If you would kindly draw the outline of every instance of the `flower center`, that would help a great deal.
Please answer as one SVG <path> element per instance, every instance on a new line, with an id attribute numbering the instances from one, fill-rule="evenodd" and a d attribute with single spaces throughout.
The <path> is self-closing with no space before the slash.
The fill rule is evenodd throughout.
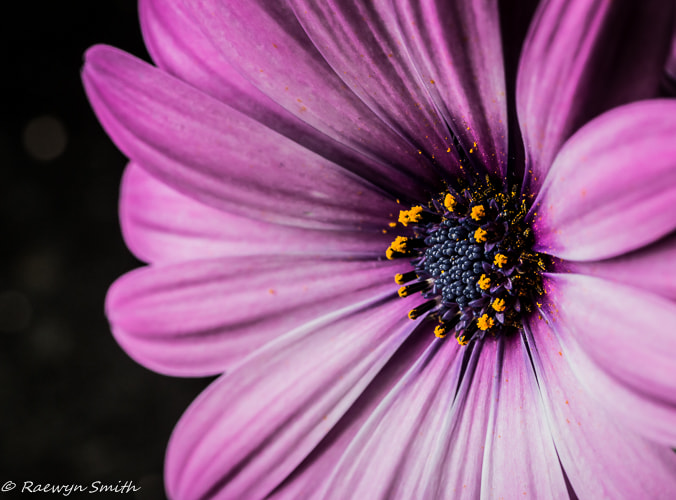
<path id="1" fill-rule="evenodd" d="M 397 236 L 386 252 L 387 258 L 410 258 L 413 269 L 409 272 L 395 275 L 395 282 L 400 284 L 399 295 L 405 297 L 420 292 L 428 300 L 420 306 L 410 311 L 409 318 L 415 319 L 427 313 L 439 321 L 434 334 L 442 339 L 451 331 L 462 346 L 489 333 L 493 336 L 510 334 L 520 328 L 522 315 L 532 311 L 536 300 L 543 293 L 541 273 L 546 267 L 544 256 L 532 250 L 533 234 L 525 220 L 527 212 L 526 199 L 514 189 L 507 194 L 497 190 L 487 182 L 457 191 L 451 188 L 433 199 L 426 205 L 419 205 L 400 212 L 399 223 L 409 229 L 407 236 Z"/>

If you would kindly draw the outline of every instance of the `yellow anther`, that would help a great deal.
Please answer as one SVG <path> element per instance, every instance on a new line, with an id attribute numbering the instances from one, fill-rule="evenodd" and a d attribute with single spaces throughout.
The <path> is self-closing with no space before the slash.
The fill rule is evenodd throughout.
<path id="1" fill-rule="evenodd" d="M 496 265 L 500 268 L 501 268 L 506 264 L 508 260 L 506 256 L 502 254 L 499 253 L 495 256 L 493 264 Z"/>
<path id="2" fill-rule="evenodd" d="M 487 241 L 487 231 L 481 228 L 478 228 L 474 233 L 474 237 L 476 241 L 480 243 L 483 242 Z"/>
<path id="3" fill-rule="evenodd" d="M 435 327 L 434 333 L 437 338 L 445 338 L 447 334 L 447 330 L 445 326 L 445 325 L 440 324 Z"/>
<path id="4" fill-rule="evenodd" d="M 477 321 L 477 325 L 479 329 L 484 330 L 484 331 L 492 327 L 495 323 L 493 319 L 491 318 L 486 314 L 482 315 Z"/>
<path id="5" fill-rule="evenodd" d="M 404 283 L 404 275 L 399 273 L 397 273 L 394 279 L 396 284 L 400 284 L 400 285 Z"/>
<path id="6" fill-rule="evenodd" d="M 403 297 L 407 297 L 409 295 L 407 286 L 401 286 L 398 291 L 398 295 L 403 298 Z"/>
<path id="7" fill-rule="evenodd" d="M 477 283 L 482 290 L 486 290 L 490 288 L 491 279 L 488 277 L 484 274 L 483 273 Z"/>
<path id="8" fill-rule="evenodd" d="M 414 206 L 409 210 L 404 210 L 400 211 L 399 216 L 399 221 L 402 225 L 406 226 L 410 223 L 415 223 L 419 222 L 422 218 L 422 213 L 423 209 L 422 206 Z"/>
<path id="9" fill-rule="evenodd" d="M 394 252 L 391 247 L 386 250 L 386 256 L 388 260 L 393 260 L 395 256 L 394 253 Z"/>
<path id="10" fill-rule="evenodd" d="M 484 205 L 479 205 L 472 207 L 471 214 L 471 218 L 477 221 L 478 221 L 485 216 L 485 210 L 483 206 Z"/>
<path id="11" fill-rule="evenodd" d="M 505 303 L 504 299 L 498 298 L 497 298 L 492 302 L 492 307 L 495 311 L 500 312 L 504 311 L 505 309 Z"/>
<path id="12" fill-rule="evenodd" d="M 406 242 L 408 239 L 407 237 L 399 236 L 398 235 L 392 243 L 391 242 L 390 248 L 394 251 L 402 253 L 406 253 Z"/>
<path id="13" fill-rule="evenodd" d="M 396 227 L 396 223 L 394 222 L 390 222 L 389 225 L 389 227 L 393 227 L 392 228 Z"/>
<path id="14" fill-rule="evenodd" d="M 457 338 L 458 344 L 461 346 L 467 345 L 468 343 L 465 336 L 462 336 Z"/>
<path id="15" fill-rule="evenodd" d="M 449 193 L 445 196 L 444 203 L 445 208 L 451 212 L 453 211 L 457 203 L 454 197 L 454 196 Z"/>

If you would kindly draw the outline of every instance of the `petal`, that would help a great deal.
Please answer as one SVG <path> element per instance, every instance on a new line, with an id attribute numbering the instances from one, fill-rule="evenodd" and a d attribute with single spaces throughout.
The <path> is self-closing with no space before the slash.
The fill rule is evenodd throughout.
<path id="1" fill-rule="evenodd" d="M 528 351 L 520 336 L 513 336 L 502 341 L 495 369 L 490 420 L 486 437 L 481 493 L 482 498 L 492 498 L 524 496 L 531 498 L 569 498 L 567 488 L 547 422 L 535 375 L 532 369 Z"/>
<path id="2" fill-rule="evenodd" d="M 627 254 L 606 260 L 587 262 L 567 262 L 567 268 L 574 272 L 602 278 L 608 280 L 633 286 L 662 296 L 676 301 L 676 234 L 672 234 L 655 243 Z"/>
<path id="3" fill-rule="evenodd" d="M 402 37 L 410 49 L 410 57 L 441 115 L 459 141 L 462 148 L 472 164 L 481 172 L 487 170 L 501 178 L 505 177 L 507 158 L 507 115 L 505 79 L 499 14 L 497 0 L 458 0 L 454 1 L 436 0 L 425 2 L 407 0 L 402 2 L 396 2 L 394 7 Z"/>
<path id="4" fill-rule="evenodd" d="M 137 165 L 130 163 L 123 177 L 120 198 L 120 220 L 125 241 L 132 252 L 141 260 L 154 263 L 162 263 L 241 255 L 274 255 L 278 254 L 301 255 L 382 256 L 392 237 L 381 232 L 337 231 L 320 231 L 268 223 L 234 215 L 205 205 L 182 194 L 157 180 Z"/>
<path id="5" fill-rule="evenodd" d="M 674 3 L 652 0 L 638 3 L 631 0 L 606 1 L 602 0 L 553 0 L 541 4 L 533 22 L 522 55 L 517 84 L 517 108 L 527 155 L 527 165 L 532 175 L 530 179 L 530 192 L 536 193 L 562 144 L 581 126 L 594 117 L 616 106 L 636 100 L 656 97 L 671 36 Z"/>
<path id="6" fill-rule="evenodd" d="M 387 124 L 423 152 L 454 174 L 458 173 L 459 157 L 445 121 L 438 115 L 430 96 L 435 83 L 428 72 L 421 75 L 406 50 L 406 44 L 395 23 L 389 6 L 383 2 L 368 5 L 361 2 L 332 1 L 319 3 L 306 0 L 292 0 L 294 11 L 305 31 L 326 60 L 347 86 Z"/>
<path id="7" fill-rule="evenodd" d="M 318 496 L 318 492 L 327 486 L 327 481 L 336 465 L 367 420 L 380 405 L 401 379 L 421 358 L 430 344 L 437 341 L 432 333 L 430 323 L 426 323 L 415 331 L 401 346 L 349 410 L 303 462 L 275 491 L 269 498 L 284 499 L 312 498 Z"/>
<path id="8" fill-rule="evenodd" d="M 638 433 L 672 446 L 676 444 L 676 370 L 676 338 L 670 325 L 676 324 L 676 303 L 656 295 L 600 279 L 576 274 L 549 275 L 553 282 L 555 310 L 551 313 L 553 325 L 561 337 L 561 343 L 582 380 L 607 406 L 621 415 Z"/>
<path id="9" fill-rule="evenodd" d="M 354 147 L 340 141 L 338 137 L 327 135 L 329 129 L 322 131 L 303 120 L 305 112 L 299 113 L 300 103 L 295 102 L 292 111 L 288 110 L 257 88 L 234 68 L 204 32 L 194 17 L 194 8 L 192 4 L 186 5 L 180 0 L 140 0 L 139 7 L 142 30 L 147 48 L 156 64 L 171 74 L 225 103 L 229 106 L 254 119 L 324 157 L 375 182 L 386 182 L 392 166 L 371 155 L 356 151 Z M 392 182 L 389 186 L 401 198 L 405 198 L 400 186 L 419 184 L 418 178 L 395 176 L 398 183 Z M 361 150 L 369 146 L 360 144 Z"/>
<path id="10" fill-rule="evenodd" d="M 393 130 L 371 111 L 365 103 L 347 87 L 326 61 L 307 35 L 291 10 L 285 3 L 256 0 L 245 2 L 222 2 L 218 0 L 204 0 L 198 3 L 184 2 L 185 8 L 217 50 L 244 78 L 277 103 L 319 131 L 363 155 L 379 159 L 391 174 L 391 179 L 381 179 L 383 170 L 361 173 L 371 181 L 388 182 L 392 193 L 414 195 L 423 200 L 425 188 L 439 186 L 439 179 L 429 160 L 419 153 L 418 148 Z M 402 185 L 407 187 L 406 191 L 401 190 Z"/>
<path id="11" fill-rule="evenodd" d="M 559 331 L 551 329 L 544 321 L 534 316 L 525 330 L 550 429 L 562 467 L 577 498 L 673 498 L 676 493 L 676 455 L 667 447 L 658 445 L 645 440 L 617 422 L 597 401 L 598 394 L 589 394 L 572 370 L 570 362 L 559 342 Z"/>
<path id="12" fill-rule="evenodd" d="M 347 315 L 325 317 L 301 327 L 262 349 L 237 368 L 217 381 L 190 406 L 176 427 L 169 444 L 165 473 L 168 492 L 172 498 L 263 498 L 275 488 L 311 451 L 340 419 L 374 378 L 417 324 L 400 314 L 401 305 L 395 301 L 358 305 Z"/>
<path id="13" fill-rule="evenodd" d="M 318 317 L 364 301 L 374 301 L 392 294 L 397 287 L 392 281 L 398 266 L 390 262 L 360 261 L 340 261 L 308 257 L 266 256 L 224 258 L 141 268 L 122 277 L 110 288 L 106 303 L 106 312 L 117 340 L 138 362 L 153 370 L 177 376 L 201 376 L 222 373 L 247 355 L 273 339 Z M 397 300 L 401 308 L 400 315 L 406 317 L 407 310 L 416 305 Z"/>
<path id="14" fill-rule="evenodd" d="M 630 104 L 605 113 L 582 128 L 566 143 L 556 159 L 535 202 L 534 225 L 537 236 L 536 250 L 569 260 L 596 260 L 616 256 L 644 246 L 671 232 L 676 226 L 673 210 L 676 195 L 676 100 L 660 99 Z"/>
<path id="15" fill-rule="evenodd" d="M 387 224 L 387 213 L 396 210 L 396 205 L 368 183 L 188 85 L 141 61 L 113 48 L 98 45 L 88 51 L 83 76 L 90 100 L 103 125 L 122 151 L 168 185 L 208 205 L 237 214 L 254 216 L 260 219 L 322 229 L 337 228 L 371 227 L 379 230 Z"/>
<path id="16" fill-rule="evenodd" d="M 491 382 L 496 353 L 494 343 L 479 345 L 473 351 L 462 348 L 452 339 L 433 344 L 369 418 L 341 459 L 323 493 L 330 498 L 455 498 L 462 494 L 470 498 L 476 498 L 480 487 L 484 440 L 489 411 Z M 466 372 L 460 380 L 464 356 L 468 360 Z"/>

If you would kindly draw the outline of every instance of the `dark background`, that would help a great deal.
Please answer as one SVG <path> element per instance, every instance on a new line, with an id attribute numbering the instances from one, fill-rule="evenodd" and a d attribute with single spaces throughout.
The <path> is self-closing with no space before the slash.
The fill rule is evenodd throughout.
<path id="1" fill-rule="evenodd" d="M 25 481 L 58 484 L 131 481 L 142 488 L 137 498 L 163 498 L 162 473 L 164 450 L 172 429 L 184 409 L 208 382 L 163 377 L 136 365 L 115 343 L 102 310 L 107 287 L 121 274 L 140 265 L 124 247 L 117 220 L 117 199 L 120 179 L 126 160 L 104 134 L 87 102 L 79 77 L 83 51 L 94 43 L 108 43 L 148 60 L 141 38 L 135 0 L 69 0 L 62 2 L 41 0 L 36 2 L 12 2 L 13 14 L 2 15 L 2 118 L 0 122 L 0 260 L 0 483 L 10 480 L 20 485 Z"/>

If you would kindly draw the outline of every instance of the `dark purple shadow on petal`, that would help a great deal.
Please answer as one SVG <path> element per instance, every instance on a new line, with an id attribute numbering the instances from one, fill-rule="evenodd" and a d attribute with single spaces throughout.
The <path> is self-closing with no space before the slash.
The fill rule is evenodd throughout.
<path id="1" fill-rule="evenodd" d="M 524 0 L 517 3 L 505 0 L 499 0 L 500 18 L 505 69 L 505 76 L 508 122 L 508 175 L 510 181 L 519 181 L 524 177 L 525 163 L 523 140 L 516 113 L 516 80 L 519 61 L 524 41 L 539 0 Z"/>

